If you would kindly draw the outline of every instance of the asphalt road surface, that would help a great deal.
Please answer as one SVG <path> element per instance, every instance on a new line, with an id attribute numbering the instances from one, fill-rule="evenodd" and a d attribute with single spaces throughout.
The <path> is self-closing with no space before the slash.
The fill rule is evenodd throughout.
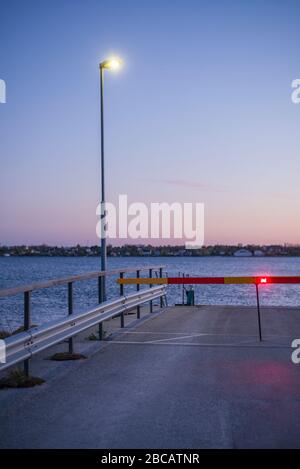
<path id="1" fill-rule="evenodd" d="M 250 307 L 172 307 L 146 318 L 134 326 L 115 333 L 106 341 L 97 344 L 98 349 L 86 360 L 58 365 L 65 368 L 41 386 L 24 390 L 0 390 L 0 447 L 5 448 L 263 448 L 300 448 L 300 366 L 291 362 L 291 343 L 294 338 L 300 338 L 300 311 L 292 308 L 264 308 L 262 313 L 263 342 L 259 343 L 256 310 Z"/>

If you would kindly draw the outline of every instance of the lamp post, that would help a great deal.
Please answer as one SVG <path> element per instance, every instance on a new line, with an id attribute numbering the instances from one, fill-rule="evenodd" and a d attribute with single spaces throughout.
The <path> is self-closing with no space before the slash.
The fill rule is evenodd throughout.
<path id="1" fill-rule="evenodd" d="M 117 58 L 112 58 L 101 62 L 99 66 L 100 72 L 100 114 L 101 136 L 101 209 L 102 207 L 101 214 L 101 257 L 101 271 L 106 271 L 107 265 L 106 235 L 105 228 L 102 223 L 104 223 L 105 211 L 105 177 L 104 154 L 104 70 L 117 70 L 121 65 L 121 60 Z M 101 277 L 101 288 L 100 301 L 102 302 L 106 300 L 106 279 L 105 275 Z"/>

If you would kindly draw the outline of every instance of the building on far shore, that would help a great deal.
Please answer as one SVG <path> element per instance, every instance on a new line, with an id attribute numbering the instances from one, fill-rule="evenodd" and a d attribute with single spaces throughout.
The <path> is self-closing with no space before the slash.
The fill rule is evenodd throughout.
<path id="1" fill-rule="evenodd" d="M 249 257 L 253 256 L 252 252 L 249 250 L 245 248 L 242 248 L 235 251 L 233 255 L 236 257 Z"/>
<path id="2" fill-rule="evenodd" d="M 258 257 L 262 257 L 266 255 L 265 254 L 262 250 L 255 250 L 254 252 L 254 256 Z"/>

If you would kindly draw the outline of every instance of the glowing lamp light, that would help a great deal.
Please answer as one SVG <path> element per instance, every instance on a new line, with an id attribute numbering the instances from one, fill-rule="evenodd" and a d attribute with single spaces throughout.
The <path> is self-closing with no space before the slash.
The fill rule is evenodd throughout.
<path id="1" fill-rule="evenodd" d="M 122 62 L 119 58 L 115 57 L 113 57 L 109 59 L 104 61 L 100 64 L 100 67 L 111 70 L 116 70 L 120 68 L 122 64 Z"/>
<path id="2" fill-rule="evenodd" d="M 266 277 L 262 277 L 261 279 L 260 277 L 260 283 L 262 284 L 266 284 L 268 282 Z"/>

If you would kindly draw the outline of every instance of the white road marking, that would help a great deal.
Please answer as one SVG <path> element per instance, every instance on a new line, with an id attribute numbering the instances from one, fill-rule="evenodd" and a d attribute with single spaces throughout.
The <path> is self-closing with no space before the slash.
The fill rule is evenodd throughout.
<path id="1" fill-rule="evenodd" d="M 123 331 L 122 334 L 137 334 L 141 335 L 145 334 L 154 335 L 176 335 L 181 336 L 184 334 L 189 334 L 189 336 L 216 336 L 237 337 L 257 337 L 257 334 L 247 334 L 215 333 L 208 333 L 174 332 L 168 332 L 152 331 L 154 332 L 146 331 Z M 295 336 L 289 335 L 280 335 L 280 336 L 276 334 L 265 334 L 264 337 L 265 339 L 273 337 L 275 337 L 279 339 L 282 338 L 292 338 Z"/>
<path id="2" fill-rule="evenodd" d="M 155 345 L 178 346 L 183 346 L 206 347 L 219 347 L 231 348 L 229 347 L 250 348 L 290 348 L 290 345 L 270 344 L 268 345 L 259 343 L 255 344 L 240 343 L 232 344 L 208 343 L 209 344 L 197 343 L 182 342 L 176 343 L 165 342 L 137 341 L 123 341 L 111 340 L 108 344 L 137 345 Z"/>
<path id="3" fill-rule="evenodd" d="M 191 334 L 191 335 L 176 337 L 166 338 L 162 339 L 158 339 L 154 340 L 146 341 L 146 343 L 155 343 L 169 341 L 183 339 L 187 339 L 195 337 L 203 336 L 203 334 Z"/>

